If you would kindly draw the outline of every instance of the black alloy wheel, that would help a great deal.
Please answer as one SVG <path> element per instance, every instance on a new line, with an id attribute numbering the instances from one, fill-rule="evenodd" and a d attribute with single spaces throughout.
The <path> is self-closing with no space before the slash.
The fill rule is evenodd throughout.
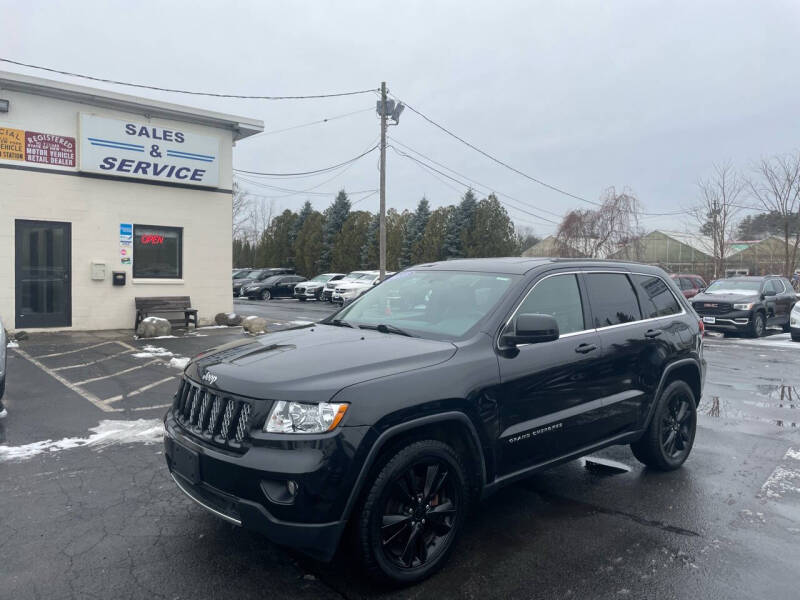
<path id="1" fill-rule="evenodd" d="M 673 460 L 680 460 L 683 454 L 688 452 L 690 448 L 690 442 L 693 436 L 692 426 L 693 400 L 685 394 L 675 393 L 669 399 L 667 409 L 662 417 L 661 430 L 661 438 L 662 448 L 666 456 Z"/>
<path id="2" fill-rule="evenodd" d="M 260 296 L 261 300 L 267 301 L 271 299 L 271 293 L 269 289 L 265 289 L 261 292 Z"/>
<path id="3" fill-rule="evenodd" d="M 452 549 L 465 517 L 469 495 L 461 457 L 448 445 L 438 440 L 422 440 L 400 449 L 382 468 L 366 493 L 356 526 L 356 533 L 361 560 L 372 577 L 383 582 L 402 585 L 414 583 L 428 577 L 442 566 Z"/>
<path id="4" fill-rule="evenodd" d="M 692 449 L 695 437 L 697 418 L 695 397 L 691 387 L 684 380 L 674 380 L 668 384 L 657 399 L 653 415 L 647 428 L 641 438 L 630 445 L 636 458 L 648 467 L 664 471 L 677 469 L 686 461 Z"/>
<path id="5" fill-rule="evenodd" d="M 452 482 L 448 481 L 448 466 L 440 460 L 422 460 L 412 465 L 392 482 L 391 490 L 384 507 L 381 529 L 381 545 L 386 558 L 400 568 L 411 568 L 424 565 L 429 559 L 433 559 L 446 547 L 453 528 L 457 507 Z"/>

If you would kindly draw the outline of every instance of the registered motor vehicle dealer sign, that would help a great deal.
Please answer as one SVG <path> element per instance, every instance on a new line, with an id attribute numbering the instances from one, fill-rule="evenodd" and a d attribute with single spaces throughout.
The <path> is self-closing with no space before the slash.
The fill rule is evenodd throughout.
<path id="1" fill-rule="evenodd" d="M 139 179 L 147 179 L 179 184 L 209 187 L 217 187 L 219 182 L 219 168 L 220 138 L 202 135 L 174 127 L 164 127 L 148 124 L 107 118 L 80 113 L 80 171 Z"/>

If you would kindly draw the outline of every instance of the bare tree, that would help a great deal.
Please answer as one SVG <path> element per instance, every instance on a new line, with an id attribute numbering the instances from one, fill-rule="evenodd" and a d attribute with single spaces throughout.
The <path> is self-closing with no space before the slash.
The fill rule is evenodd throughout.
<path id="1" fill-rule="evenodd" d="M 642 232 L 639 222 L 641 210 L 639 202 L 629 189 L 618 194 L 614 187 L 609 187 L 601 198 L 601 205 L 596 209 L 577 209 L 569 212 L 561 222 L 556 238 L 560 254 L 567 256 L 581 256 L 593 258 L 604 258 L 624 246 L 628 246 L 635 258 L 639 258 L 639 242 Z"/>
<path id="2" fill-rule="evenodd" d="M 246 223 L 248 216 L 248 210 L 250 207 L 250 195 L 234 180 L 232 195 L 232 231 L 234 239 L 242 239 L 245 235 Z"/>
<path id="3" fill-rule="evenodd" d="M 754 199 L 767 211 L 778 215 L 781 222 L 784 245 L 784 258 L 783 275 L 790 277 L 795 268 L 800 240 L 800 233 L 793 225 L 793 220 L 797 218 L 800 211 L 800 153 L 786 155 L 779 155 L 769 158 L 763 158 L 754 168 L 754 177 L 749 182 L 749 189 Z"/>
<path id="4" fill-rule="evenodd" d="M 723 277 L 725 272 L 725 261 L 730 249 L 731 242 L 734 238 L 736 227 L 736 215 L 742 210 L 739 202 L 745 188 L 745 183 L 742 177 L 730 162 L 713 165 L 713 173 L 709 178 L 699 180 L 697 184 L 700 192 L 699 204 L 690 211 L 698 223 L 701 233 L 710 237 L 712 241 L 712 253 L 714 272 L 714 278 Z"/>

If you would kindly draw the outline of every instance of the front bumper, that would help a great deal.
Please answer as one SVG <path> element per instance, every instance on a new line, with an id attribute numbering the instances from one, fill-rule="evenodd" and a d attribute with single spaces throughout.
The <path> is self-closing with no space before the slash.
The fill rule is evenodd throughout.
<path id="1" fill-rule="evenodd" d="M 328 560 L 333 557 L 346 524 L 343 511 L 357 475 L 352 454 L 368 427 L 343 427 L 333 433 L 289 441 L 278 440 L 267 445 L 252 445 L 242 454 L 211 446 L 186 433 L 169 412 L 165 421 L 165 458 L 171 475 L 180 489 L 200 506 L 226 521 L 261 533 L 274 543 L 296 549 L 320 560 Z M 176 445 L 197 455 L 197 473 L 180 473 L 175 460 Z M 298 484 L 294 498 L 281 493 L 290 479 Z"/>
<path id="2" fill-rule="evenodd" d="M 297 299 L 301 298 L 312 299 L 316 297 L 320 290 L 320 288 L 305 288 L 302 293 L 295 291 L 292 296 Z"/>
<path id="3" fill-rule="evenodd" d="M 695 310 L 703 321 L 705 330 L 718 331 L 740 332 L 750 329 L 752 316 L 750 312 L 746 311 L 736 311 L 720 314 L 704 314 L 696 309 Z"/>
<path id="4" fill-rule="evenodd" d="M 322 293 L 321 299 L 324 301 L 332 301 L 332 298 L 333 290 L 324 289 Z"/>

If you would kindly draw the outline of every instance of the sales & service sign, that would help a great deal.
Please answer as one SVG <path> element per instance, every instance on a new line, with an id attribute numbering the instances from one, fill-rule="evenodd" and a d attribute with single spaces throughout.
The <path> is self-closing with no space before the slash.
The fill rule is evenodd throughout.
<path id="1" fill-rule="evenodd" d="M 80 171 L 131 178 L 153 180 L 177 184 L 211 187 L 217 187 L 219 182 L 219 160 L 220 138 L 202 135 L 176 127 L 166 127 L 107 118 L 81 113 L 80 118 Z"/>

